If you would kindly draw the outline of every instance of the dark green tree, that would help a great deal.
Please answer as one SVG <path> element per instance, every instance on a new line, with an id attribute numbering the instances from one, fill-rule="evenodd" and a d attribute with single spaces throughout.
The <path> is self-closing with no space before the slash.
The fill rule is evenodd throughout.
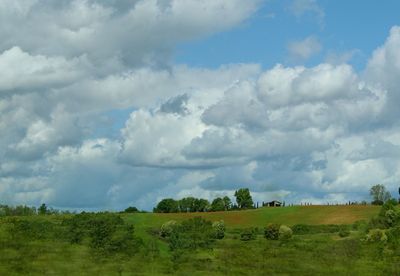
<path id="1" fill-rule="evenodd" d="M 179 201 L 179 208 L 180 212 L 195 212 L 195 200 L 197 200 L 193 197 L 187 197 L 180 200 Z"/>
<path id="2" fill-rule="evenodd" d="M 239 209 L 246 209 L 253 208 L 254 204 L 248 188 L 242 188 L 238 190 L 236 190 L 234 196 L 235 194 L 237 204 Z"/>
<path id="3" fill-rule="evenodd" d="M 229 197 L 225 196 L 223 199 L 224 203 L 224 208 L 226 211 L 231 209 L 232 205 L 231 199 Z"/>
<path id="4" fill-rule="evenodd" d="M 201 199 L 195 199 L 194 206 L 195 206 L 194 208 L 196 212 L 205 212 L 209 210 L 210 208 L 210 204 L 208 200 L 199 198 Z"/>
<path id="5" fill-rule="evenodd" d="M 217 198 L 216 198 L 212 201 L 211 206 L 211 211 L 224 211 L 225 209 L 225 203 L 223 199 L 219 197 Z"/>
<path id="6" fill-rule="evenodd" d="M 384 185 L 380 184 L 375 184 L 377 185 L 372 186 L 370 190 L 370 194 L 373 199 L 372 204 L 377 205 L 381 205 L 383 204 L 391 198 L 391 194 L 387 191 Z"/>
<path id="7" fill-rule="evenodd" d="M 38 213 L 39 215 L 43 215 L 47 214 L 47 210 L 48 212 L 46 204 L 43 203 L 38 209 Z"/>
<path id="8" fill-rule="evenodd" d="M 175 200 L 171 198 L 161 200 L 157 205 L 155 209 L 154 207 L 154 212 L 159 213 L 175 213 L 179 212 L 179 206 L 178 201 Z"/>
<path id="9" fill-rule="evenodd" d="M 134 213 L 140 211 L 135 207 L 131 206 L 127 208 L 123 211 L 126 213 Z"/>

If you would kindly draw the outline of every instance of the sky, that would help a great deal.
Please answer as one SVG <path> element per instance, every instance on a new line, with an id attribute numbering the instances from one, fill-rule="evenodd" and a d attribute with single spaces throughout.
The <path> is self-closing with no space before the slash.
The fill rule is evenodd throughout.
<path id="1" fill-rule="evenodd" d="M 150 211 L 161 198 L 201 197 L 208 199 L 226 195 L 232 198 L 236 189 L 248 186 L 255 201 L 283 200 L 288 203 L 310 202 L 316 204 L 369 200 L 369 187 L 381 183 L 396 197 L 400 181 L 400 41 L 400 2 L 396 0 L 337 1 L 319 0 L 2 0 L 0 7 L 0 203 L 37 205 L 44 203 L 55 208 L 77 210 L 120 210 L 132 205 Z"/>

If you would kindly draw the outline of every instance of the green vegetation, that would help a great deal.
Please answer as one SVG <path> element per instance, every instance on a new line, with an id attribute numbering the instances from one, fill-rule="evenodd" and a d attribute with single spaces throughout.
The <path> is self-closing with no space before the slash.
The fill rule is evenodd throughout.
<path id="1" fill-rule="evenodd" d="M 253 208 L 254 204 L 248 188 L 242 188 L 238 190 L 236 190 L 234 195 L 235 195 L 238 208 L 241 209 L 248 209 Z"/>
<path id="2" fill-rule="evenodd" d="M 400 272 L 398 267 L 400 244 L 399 208 L 390 200 L 383 207 L 351 205 L 347 206 L 300 206 L 280 208 L 264 208 L 241 211 L 220 212 L 159 214 L 151 213 L 95 213 L 35 215 L 23 216 L 1 216 L 0 221 L 0 275 L 44 275 L 48 274 L 63 275 L 188 275 L 239 275 L 292 274 L 307 275 L 312 274 L 395 275 Z M 276 236 L 272 239 L 266 239 L 270 222 Z"/>
<path id="3" fill-rule="evenodd" d="M 370 194 L 373 199 L 372 204 L 377 205 L 382 205 L 387 201 L 391 199 L 391 195 L 389 191 L 387 191 L 385 186 L 381 184 L 376 184 L 370 188 Z"/>
<path id="4" fill-rule="evenodd" d="M 213 200 L 211 204 L 208 200 L 200 198 L 188 197 L 177 200 L 170 198 L 166 198 L 161 200 L 153 210 L 153 212 L 158 213 L 177 213 L 200 212 L 214 212 L 219 211 L 242 210 L 254 208 L 254 204 L 248 188 L 243 188 L 236 191 L 235 194 L 237 205 L 232 204 L 230 198 L 226 196 L 222 198 L 218 197 Z"/>

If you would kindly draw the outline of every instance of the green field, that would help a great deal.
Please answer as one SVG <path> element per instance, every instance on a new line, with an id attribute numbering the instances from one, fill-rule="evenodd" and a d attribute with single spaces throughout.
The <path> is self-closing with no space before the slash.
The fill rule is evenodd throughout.
<path id="1" fill-rule="evenodd" d="M 261 208 L 252 210 L 221 212 L 160 214 L 152 213 L 117 214 L 104 214 L 121 226 L 112 236 L 106 236 L 114 224 L 104 224 L 105 220 L 82 225 L 70 223 L 80 215 L 38 215 L 23 217 L 0 217 L 0 275 L 268 275 L 400 275 L 400 228 L 384 229 L 389 238 L 378 242 L 367 242 L 366 238 L 370 229 L 382 227 L 374 220 L 382 208 L 375 206 L 350 205 L 352 206 L 299 206 L 275 208 Z M 189 236 L 172 236 L 168 238 L 160 238 L 160 228 L 163 223 L 174 219 L 183 226 L 191 218 L 200 216 L 208 221 L 225 221 L 226 230 L 224 239 L 208 240 L 206 245 L 201 245 L 206 233 L 197 230 L 189 232 Z M 267 240 L 264 236 L 264 227 L 270 223 L 284 224 L 296 229 L 291 240 Z M 127 237 L 124 226 L 134 225 L 133 235 L 138 243 L 126 250 L 124 241 L 132 241 L 132 236 Z M 83 239 L 73 243 L 70 238 L 83 233 Z M 104 242 L 114 241 L 111 247 L 98 247 Z M 94 229 L 98 238 L 94 244 L 90 233 Z M 195 247 L 185 247 L 185 243 L 200 245 Z M 246 239 L 247 233 L 251 233 L 252 238 Z M 341 235 L 342 230 L 347 233 Z"/>
<path id="2" fill-rule="evenodd" d="M 269 223 L 276 223 L 289 225 L 300 224 L 351 224 L 360 220 L 368 220 L 378 214 L 380 207 L 369 205 L 341 205 L 337 206 L 304 206 L 282 207 L 266 207 L 257 209 L 241 211 L 218 212 L 198 213 L 180 213 L 164 214 L 144 213 L 128 214 L 122 215 L 126 220 L 135 224 L 137 228 L 158 227 L 163 223 L 170 220 L 174 220 L 179 221 L 197 216 L 213 221 L 223 220 L 228 228 L 263 227 Z"/>

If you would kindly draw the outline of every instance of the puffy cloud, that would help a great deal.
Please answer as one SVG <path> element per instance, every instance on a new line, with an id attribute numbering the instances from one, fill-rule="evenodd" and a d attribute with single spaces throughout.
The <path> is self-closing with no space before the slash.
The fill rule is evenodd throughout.
<path id="1" fill-rule="evenodd" d="M 308 201 L 319 202 L 364 199 L 369 185 L 381 182 L 393 190 L 400 179 L 398 110 L 400 59 L 397 50 L 400 46 L 399 27 L 393 27 L 385 44 L 374 52 L 364 72 L 360 75 L 348 64 L 321 64 L 308 68 L 303 66 L 287 67 L 279 65 L 264 71 L 256 64 L 226 65 L 216 69 L 197 68 L 169 64 L 169 56 L 178 43 L 228 29 L 242 22 L 257 8 L 259 1 L 199 1 L 195 0 L 147 1 L 99 1 L 95 0 L 55 1 L 20 0 L 0 2 L 0 68 L 3 73 L 0 79 L 0 200 L 7 203 L 37 204 L 45 202 L 55 206 L 73 208 L 123 208 L 130 204 L 149 209 L 163 196 L 181 197 L 190 195 L 209 198 L 224 195 L 232 196 L 235 189 L 248 185 L 258 201 L 280 198 L 290 202 Z M 297 1 L 296 13 L 300 16 L 308 11 L 322 14 L 315 1 Z M 299 51 L 306 57 L 309 53 Z"/>
<path id="2" fill-rule="evenodd" d="M 86 71 L 90 66 L 87 62 L 84 57 L 67 60 L 62 57 L 49 57 L 41 55 L 32 55 L 23 51 L 18 47 L 13 47 L 0 54 L 0 69 L 2 73 L 0 77 L 0 97 L 5 94 L 14 94 L 20 91 L 33 91 L 37 89 L 41 90 L 65 85 L 78 80 L 86 75 Z"/>
<path id="3" fill-rule="evenodd" d="M 390 30 L 390 34 L 384 45 L 375 50 L 367 65 L 365 72 L 365 78 L 371 83 L 387 91 L 387 95 L 388 99 L 385 108 L 384 116 L 388 124 L 397 124 L 399 114 L 398 103 L 400 100 L 400 81 L 398 77 L 400 73 L 400 54 L 398 50 L 400 43 L 400 26 L 395 26 Z"/>
<path id="4" fill-rule="evenodd" d="M 287 47 L 291 59 L 296 60 L 301 60 L 303 61 L 308 59 L 314 55 L 318 54 L 321 50 L 322 46 L 319 41 L 315 36 L 309 36 L 303 40 L 290 42 Z"/>
<path id="5" fill-rule="evenodd" d="M 2 2 L 0 6 L 0 35 L 3 39 L 0 43 L 0 50 L 5 50 L 17 45 L 26 50 L 37 54 L 76 57 L 86 54 L 90 60 L 104 66 L 115 67 L 111 64 L 119 63 L 131 65 L 136 65 L 164 63 L 174 45 L 180 42 L 222 31 L 230 28 L 241 22 L 256 10 L 261 1 L 219 0 L 212 1 L 182 0 L 161 1 L 155 0 L 115 1 L 80 0 L 58 1 L 18 1 L 8 0 Z M 46 43 L 42 42 L 46 37 Z"/>

